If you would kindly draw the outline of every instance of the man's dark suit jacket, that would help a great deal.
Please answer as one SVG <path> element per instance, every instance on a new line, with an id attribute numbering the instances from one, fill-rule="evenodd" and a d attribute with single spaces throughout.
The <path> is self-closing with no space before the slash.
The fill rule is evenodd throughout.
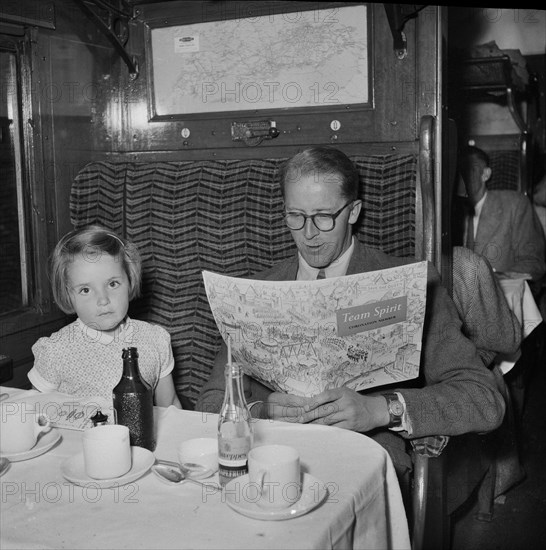
<path id="1" fill-rule="evenodd" d="M 546 248 L 544 231 L 529 199 L 520 192 L 508 190 L 488 190 L 481 213 L 474 243 L 473 251 L 485 257 L 496 272 L 510 272 L 529 273 L 535 281 L 541 278 L 546 272 Z M 464 209 L 458 201 L 454 205 L 453 221 L 452 225 L 453 229 L 454 245 L 466 245 L 462 240 L 464 231 Z"/>

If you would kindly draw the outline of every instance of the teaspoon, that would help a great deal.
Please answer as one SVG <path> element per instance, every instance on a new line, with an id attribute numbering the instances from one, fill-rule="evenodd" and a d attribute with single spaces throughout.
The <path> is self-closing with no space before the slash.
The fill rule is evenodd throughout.
<path id="1" fill-rule="evenodd" d="M 174 485 L 189 481 L 203 487 L 211 487 L 217 489 L 221 488 L 215 483 L 201 482 L 188 477 L 182 472 L 178 466 L 159 463 L 152 466 L 151 470 L 159 479 L 166 483 Z"/>
<path id="2" fill-rule="evenodd" d="M 0 457 L 0 476 L 4 474 L 9 468 L 11 464 L 10 460 L 4 457 Z"/>

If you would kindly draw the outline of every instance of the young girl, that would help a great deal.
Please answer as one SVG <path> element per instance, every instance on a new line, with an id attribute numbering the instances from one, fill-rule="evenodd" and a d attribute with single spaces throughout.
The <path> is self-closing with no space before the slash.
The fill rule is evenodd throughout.
<path id="1" fill-rule="evenodd" d="M 43 392 L 56 391 L 82 397 L 102 396 L 109 399 L 122 374 L 122 349 L 128 347 L 138 348 L 140 372 L 146 381 L 155 387 L 155 404 L 159 406 L 173 405 L 182 408 L 175 391 L 172 375 L 174 364 L 169 333 L 160 326 L 129 318 L 127 314 L 129 301 L 139 295 L 141 279 L 141 258 L 135 246 L 102 227 L 94 225 L 67 234 L 59 241 L 52 255 L 51 276 L 54 300 L 63 312 L 77 314 L 77 320 L 49 337 L 42 337 L 32 347 L 36 361 L 28 376 L 34 388 Z"/>

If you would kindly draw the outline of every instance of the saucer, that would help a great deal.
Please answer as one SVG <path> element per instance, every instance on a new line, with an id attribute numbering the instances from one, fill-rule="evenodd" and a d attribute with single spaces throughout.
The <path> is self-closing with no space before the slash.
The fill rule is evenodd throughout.
<path id="1" fill-rule="evenodd" d="M 7 458 L 1 457 L 0 458 L 0 477 L 6 472 L 8 471 L 11 465 L 11 463 Z"/>
<path id="2" fill-rule="evenodd" d="M 60 433 L 54 427 L 53 429 L 41 436 L 34 447 L 27 451 L 15 453 L 0 453 L 0 456 L 7 458 L 12 462 L 22 461 L 34 458 L 43 454 L 52 448 L 62 437 Z"/>
<path id="3" fill-rule="evenodd" d="M 302 493 L 300 499 L 289 507 L 278 510 L 271 510 L 260 507 L 254 500 L 245 499 L 246 490 L 245 488 L 250 482 L 248 474 L 236 478 L 230 481 L 224 488 L 224 494 L 228 505 L 237 512 L 250 518 L 262 520 L 284 520 L 293 518 L 304 515 L 312 510 L 322 503 L 328 494 L 328 491 L 323 482 L 307 473 L 303 473 Z M 253 496 L 256 492 L 253 490 L 247 494 Z"/>
<path id="4" fill-rule="evenodd" d="M 155 458 L 152 452 L 147 449 L 136 446 L 131 446 L 132 458 L 132 468 L 125 474 L 116 478 L 102 479 L 95 479 L 88 476 L 85 471 L 83 452 L 66 459 L 61 463 L 61 473 L 67 480 L 77 485 L 85 486 L 90 485 L 93 487 L 103 488 L 116 487 L 130 483 L 142 477 L 150 468 L 155 463 Z"/>

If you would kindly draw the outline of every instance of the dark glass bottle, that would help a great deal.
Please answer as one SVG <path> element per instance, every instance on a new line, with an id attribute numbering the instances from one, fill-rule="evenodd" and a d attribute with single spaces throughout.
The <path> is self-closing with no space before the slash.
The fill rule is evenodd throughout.
<path id="1" fill-rule="evenodd" d="M 124 348 L 122 355 L 123 361 L 123 372 L 120 380 L 113 390 L 113 404 L 116 415 L 116 422 L 129 428 L 131 445 L 143 447 L 151 451 L 155 450 L 156 443 L 154 427 L 153 402 L 153 392 L 151 388 L 141 376 L 138 364 L 138 352 L 136 347 Z"/>
<path id="2" fill-rule="evenodd" d="M 234 362 L 226 365 L 225 373 L 226 385 L 224 400 L 219 416 L 218 433 L 219 468 L 219 480 L 222 487 L 232 479 L 248 473 L 247 455 L 253 444 L 253 433 L 249 409 L 245 399 L 242 381 L 243 374 L 238 364 Z"/>

